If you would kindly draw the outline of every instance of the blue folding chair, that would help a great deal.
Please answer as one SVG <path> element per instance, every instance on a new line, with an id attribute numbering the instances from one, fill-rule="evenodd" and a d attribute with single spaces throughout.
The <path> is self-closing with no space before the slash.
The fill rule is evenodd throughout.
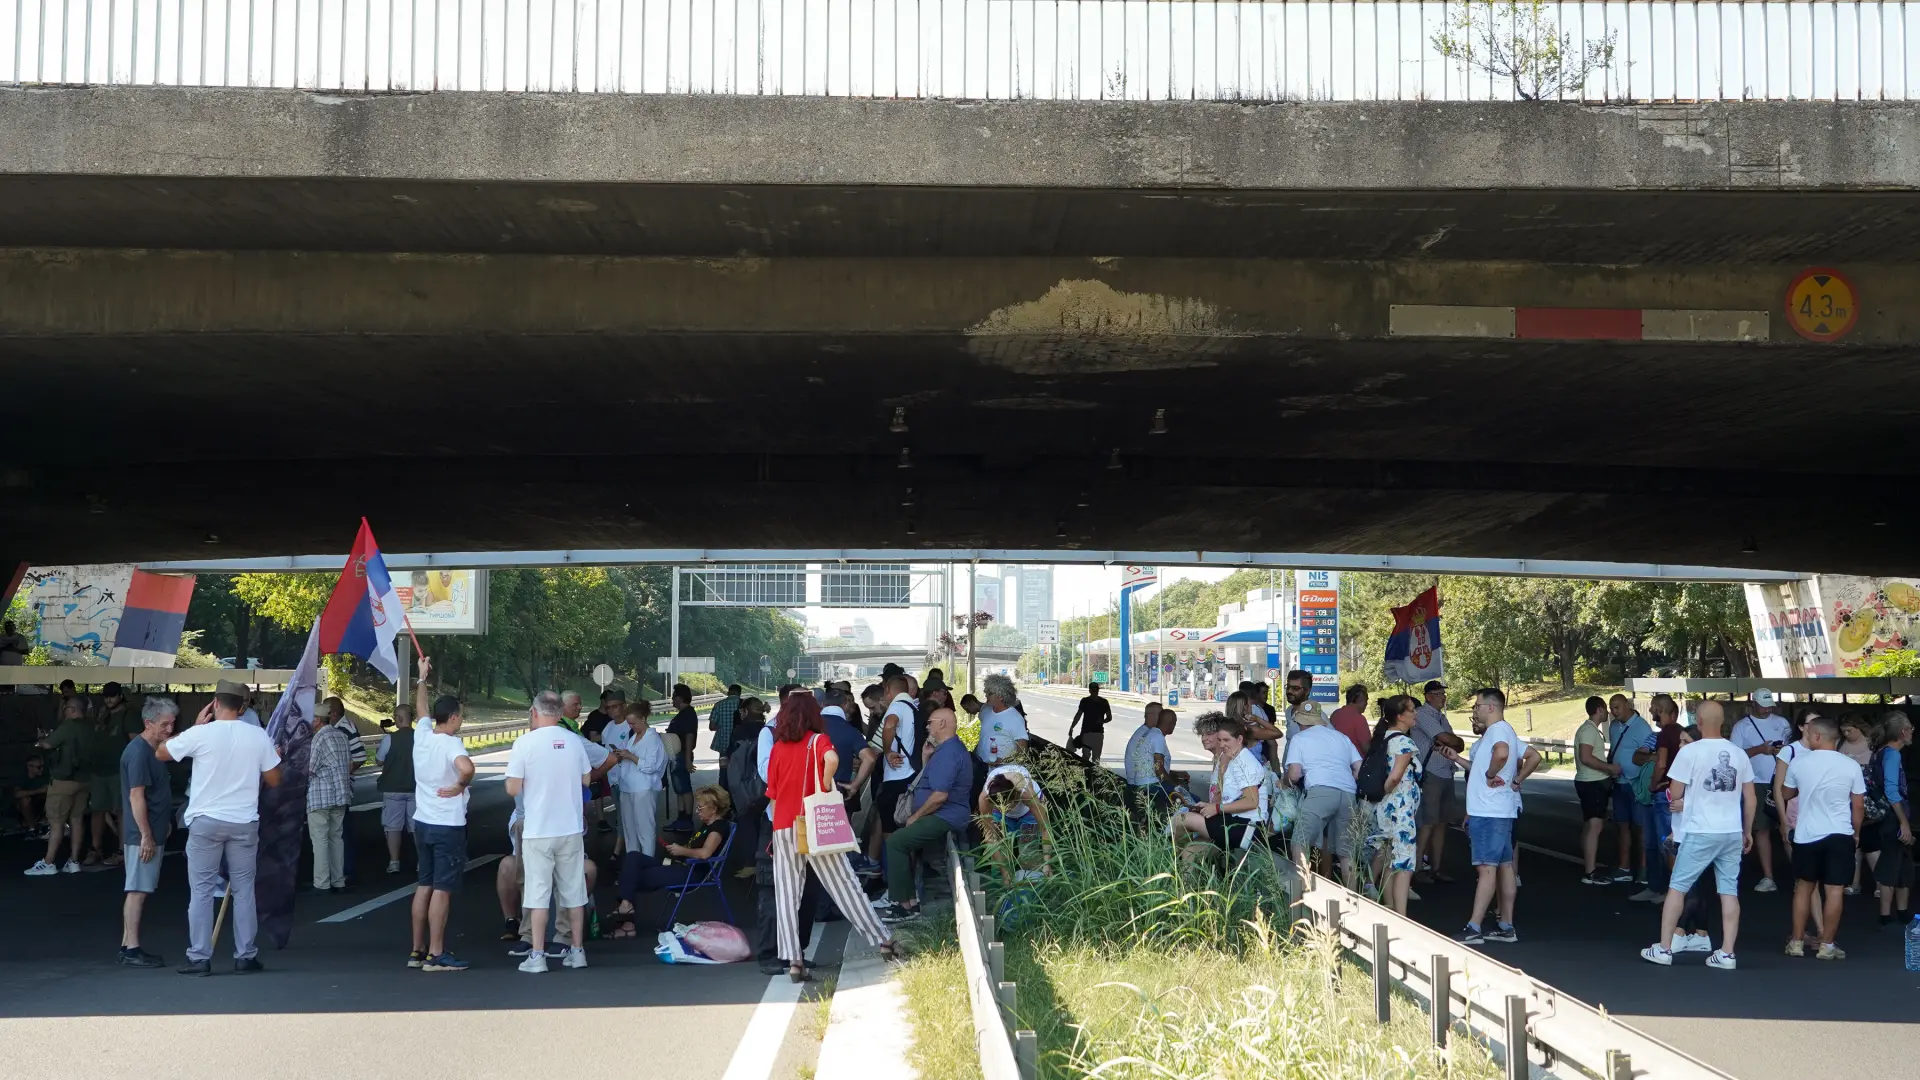
<path id="1" fill-rule="evenodd" d="M 739 830 L 737 825 L 729 831 L 726 839 L 712 857 L 704 859 L 687 859 L 688 875 L 686 881 L 679 885 L 668 886 L 666 890 L 676 892 L 676 901 L 667 921 L 669 927 L 675 924 L 678 910 L 689 892 L 712 887 L 717 891 L 728 922 L 738 926 L 724 891 L 725 869 L 733 841 Z M 707 879 L 698 881 L 694 880 L 703 867 L 708 870 Z"/>

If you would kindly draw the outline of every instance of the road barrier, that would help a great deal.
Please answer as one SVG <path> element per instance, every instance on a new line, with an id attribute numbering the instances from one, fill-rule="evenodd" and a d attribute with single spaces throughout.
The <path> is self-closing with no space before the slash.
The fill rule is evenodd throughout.
<path id="1" fill-rule="evenodd" d="M 971 859 L 962 855 L 949 835 L 947 842 L 949 876 L 954 898 L 956 932 L 960 944 L 983 1080 L 1035 1080 L 1037 1060 L 1037 1038 L 1032 1030 L 1016 1029 L 1016 983 L 1004 980 L 1004 944 L 998 940 L 995 916 L 984 913 L 985 894 Z"/>

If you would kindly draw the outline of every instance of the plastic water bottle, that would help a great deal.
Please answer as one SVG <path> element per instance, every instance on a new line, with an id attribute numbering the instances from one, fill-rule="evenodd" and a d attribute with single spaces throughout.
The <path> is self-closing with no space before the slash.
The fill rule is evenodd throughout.
<path id="1" fill-rule="evenodd" d="M 1920 915 L 1916 915 L 1913 921 L 1905 930 L 1904 941 L 1905 968 L 1909 971 L 1920 972 Z"/>

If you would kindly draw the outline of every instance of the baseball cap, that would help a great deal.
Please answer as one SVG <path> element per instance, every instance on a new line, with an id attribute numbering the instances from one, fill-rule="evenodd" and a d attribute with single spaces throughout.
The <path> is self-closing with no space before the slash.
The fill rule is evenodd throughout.
<path id="1" fill-rule="evenodd" d="M 1431 693 L 1437 690 L 1444 690 L 1448 688 L 1445 683 L 1439 680 L 1432 680 L 1425 684 L 1423 693 Z"/>
<path id="2" fill-rule="evenodd" d="M 1774 693 L 1766 688 L 1758 688 L 1751 695 L 1752 701 L 1757 705 L 1767 708 L 1773 707 L 1776 701 Z"/>

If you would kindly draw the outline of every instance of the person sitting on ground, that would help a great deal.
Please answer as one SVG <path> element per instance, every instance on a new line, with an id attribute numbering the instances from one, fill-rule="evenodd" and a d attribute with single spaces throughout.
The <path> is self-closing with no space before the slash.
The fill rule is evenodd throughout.
<path id="1" fill-rule="evenodd" d="M 1227 852 L 1251 847 L 1256 826 L 1267 819 L 1267 793 L 1264 783 L 1266 769 L 1248 744 L 1247 726 L 1218 712 L 1209 712 L 1197 718 L 1194 730 L 1214 759 L 1214 776 L 1219 777 L 1211 799 L 1174 818 L 1174 840 L 1182 845 L 1191 837 L 1205 838 Z"/>
<path id="2" fill-rule="evenodd" d="M 608 937 L 617 938 L 635 937 L 635 901 L 639 893 L 700 884 L 712 879 L 723 869 L 715 864 L 693 869 L 668 864 L 665 859 L 631 848 L 623 855 L 618 885 L 621 902 L 613 913 L 614 926 Z M 667 858 L 687 860 L 713 859 L 723 847 L 734 826 L 730 818 L 731 798 L 723 788 L 709 784 L 693 793 L 697 827 L 684 845 L 670 842 L 662 845 Z"/>
<path id="3" fill-rule="evenodd" d="M 20 823 L 19 830 L 32 835 L 41 835 L 44 824 L 44 808 L 48 786 L 45 757 L 34 755 L 24 761 L 18 776 L 9 787 Z"/>
<path id="4" fill-rule="evenodd" d="M 986 848 L 986 860 L 999 865 L 1004 884 L 1011 886 L 1016 880 L 1025 881 L 1043 877 L 1053 849 L 1053 840 L 1047 817 L 1045 797 L 1040 785 L 1024 765 L 1008 764 L 991 769 L 976 805 Z M 1042 852 L 1039 867 L 1029 867 L 1022 856 L 1022 848 L 1033 838 L 1038 838 Z M 1010 851 L 1000 847 L 1003 840 L 1007 842 Z"/>

